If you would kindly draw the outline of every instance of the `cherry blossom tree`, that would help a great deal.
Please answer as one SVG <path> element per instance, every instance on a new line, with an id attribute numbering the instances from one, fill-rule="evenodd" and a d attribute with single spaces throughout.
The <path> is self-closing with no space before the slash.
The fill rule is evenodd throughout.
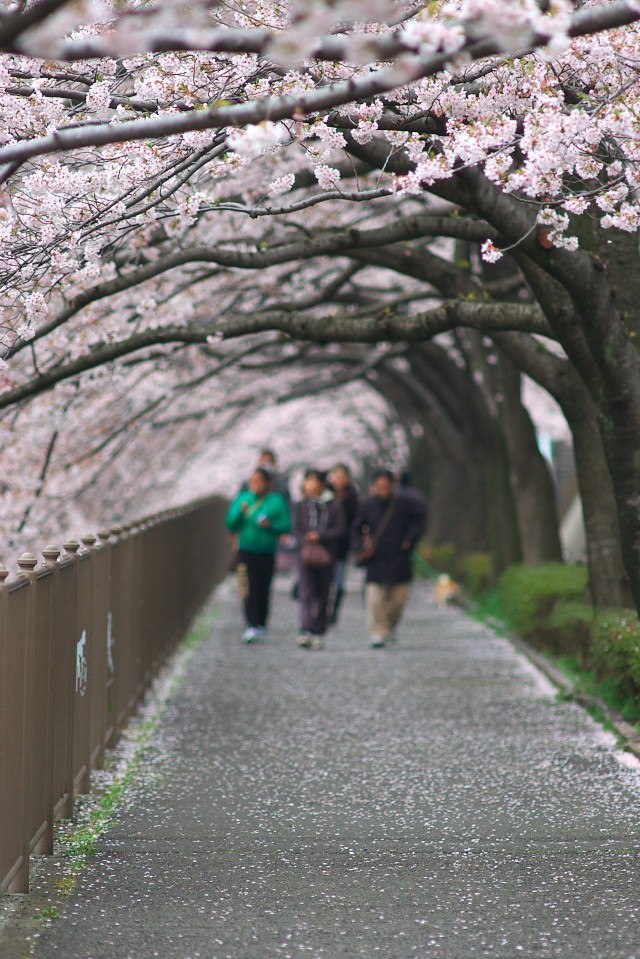
<path id="1" fill-rule="evenodd" d="M 552 340 L 592 403 L 619 515 L 625 566 L 636 604 L 640 606 L 640 384 L 636 282 L 638 203 L 637 69 L 640 9 L 635 1 L 575 4 L 565 0 L 470 0 L 425 4 L 336 2 L 151 4 L 39 2 L 8 5 L 0 22 L 1 197 L 0 202 L 0 403 L 6 475 L 22 462 L 16 431 L 35 429 L 45 403 L 47 425 L 40 444 L 42 466 L 23 480 L 40 497 L 49 463 L 61 444 L 61 422 L 86 418 L 93 423 L 120 415 L 123 429 L 104 429 L 127 444 L 142 411 L 191 403 L 194 382 L 223 374 L 245 349 L 287 349 L 292 342 L 421 342 L 462 327 L 486 336 L 534 337 L 539 349 Z M 518 267 L 514 276 L 488 283 L 482 263 L 498 262 L 507 252 Z"/>
<path id="2" fill-rule="evenodd" d="M 465 330 L 444 342 L 394 346 L 390 349 L 350 348 L 330 355 L 318 348 L 300 357 L 300 363 L 314 372 L 312 378 L 297 385 L 282 398 L 335 391 L 337 384 L 355 380 L 368 382 L 395 409 L 398 420 L 406 425 L 412 458 L 428 477 L 427 491 L 431 502 L 430 542 L 454 546 L 459 554 L 488 550 L 496 578 L 511 563 L 523 561 L 532 563 L 562 559 L 555 494 L 546 462 L 541 455 L 528 411 L 522 402 L 520 378 L 516 370 L 486 337 L 480 338 Z M 334 374 L 326 377 L 327 366 Z"/>
<path id="3" fill-rule="evenodd" d="M 336 460 L 346 460 L 358 475 L 366 462 L 404 463 L 407 453 L 403 429 L 393 421 L 388 407 L 371 389 L 345 384 L 337 401 L 335 395 L 322 399 L 293 398 L 276 410 L 277 401 L 291 389 L 294 371 L 289 364 L 300 354 L 296 347 L 287 359 L 279 342 L 270 345 L 261 339 L 226 352 L 223 361 L 214 362 L 211 349 L 197 372 L 193 357 L 153 356 L 116 375 L 105 372 L 63 389 L 64 402 L 52 403 L 50 393 L 20 406 L 0 421 L 0 476 L 0 563 L 10 567 L 26 548 L 36 553 L 44 544 L 98 530 L 106 524 L 122 523 L 215 492 L 233 496 L 256 462 L 260 448 L 274 446 L 287 473 L 312 463 L 328 467 Z"/>

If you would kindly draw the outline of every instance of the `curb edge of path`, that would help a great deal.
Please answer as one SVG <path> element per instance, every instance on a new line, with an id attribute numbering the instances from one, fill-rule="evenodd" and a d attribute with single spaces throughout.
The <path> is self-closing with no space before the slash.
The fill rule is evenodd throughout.
<path id="1" fill-rule="evenodd" d="M 622 748 L 640 759 L 640 733 L 637 728 L 601 699 L 579 692 L 571 679 L 521 637 L 507 629 L 503 623 L 490 616 L 482 621 L 498 635 L 508 640 L 559 689 L 566 700 L 575 702 L 587 710 L 599 709 L 619 739 Z M 458 595 L 454 600 L 455 604 L 467 612 L 474 609 L 474 602 Z"/>

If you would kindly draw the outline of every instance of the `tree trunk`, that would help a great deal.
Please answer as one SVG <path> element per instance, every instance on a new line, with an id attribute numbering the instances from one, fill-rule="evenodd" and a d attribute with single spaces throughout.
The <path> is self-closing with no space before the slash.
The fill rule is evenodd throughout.
<path id="1" fill-rule="evenodd" d="M 459 369 L 446 352 L 436 345 L 429 343 L 411 349 L 406 356 L 411 370 L 403 373 L 391 365 L 379 369 L 380 376 L 373 384 L 405 419 L 408 408 L 421 417 L 428 440 L 438 458 L 458 470 L 457 481 L 447 489 L 441 488 L 442 498 L 448 497 L 448 507 L 441 506 L 446 515 L 455 515 L 447 532 L 443 530 L 444 541 L 455 543 L 485 543 L 491 555 L 493 572 L 496 577 L 508 566 L 521 560 L 517 515 L 511 486 L 508 454 L 499 419 L 487 408 L 484 395 L 465 370 Z M 478 515 L 484 526 L 484 535 L 478 535 Z"/>
<path id="2" fill-rule="evenodd" d="M 479 213 L 515 245 L 513 254 L 545 313 L 552 329 L 596 405 L 605 454 L 617 503 L 623 559 L 636 610 L 640 613 L 640 358 L 636 342 L 640 327 L 638 298 L 622 297 L 620 312 L 616 297 L 617 288 L 628 282 L 634 283 L 638 273 L 638 260 L 631 271 L 630 244 L 619 240 L 601 244 L 601 254 L 596 256 L 581 249 L 574 252 L 556 248 L 546 249 L 539 243 L 530 212 L 487 180 L 479 170 L 471 169 L 460 174 L 468 195 L 467 206 Z M 612 286 L 609 269 L 618 282 Z"/>
<path id="3" fill-rule="evenodd" d="M 534 427 L 528 412 L 521 401 L 521 376 L 519 370 L 503 355 L 500 364 L 500 371 L 504 385 L 504 402 L 500 404 L 500 415 L 508 447 L 514 493 L 524 562 L 531 564 L 562 560 L 562 547 L 560 539 L 556 496 L 553 482 L 547 462 L 540 452 Z"/>
<path id="4" fill-rule="evenodd" d="M 576 470 L 585 526 L 590 585 L 592 600 L 597 607 L 613 606 L 630 607 L 633 603 L 621 548 L 619 518 L 612 482 L 604 452 L 596 408 L 586 388 L 569 362 L 543 350 L 529 337 L 519 334 L 508 333 L 493 336 L 502 348 L 530 376 L 551 394 L 561 406 L 572 433 Z"/>
<path id="5" fill-rule="evenodd" d="M 436 400 L 439 409 L 459 438 L 458 461 L 464 464 L 464 473 L 469 481 L 467 490 L 480 490 L 484 508 L 485 538 L 492 560 L 493 573 L 496 578 L 508 566 L 521 560 L 521 554 L 517 515 L 510 479 L 510 467 L 507 447 L 499 419 L 487 393 L 474 379 L 470 369 L 460 369 L 447 353 L 434 343 L 426 343 L 408 352 L 408 360 L 415 375 Z M 464 538 L 469 541 L 476 536 L 470 528 Z M 456 495 L 457 510 L 463 511 L 462 500 Z M 464 351 L 464 343 L 459 346 Z"/>
<path id="6" fill-rule="evenodd" d="M 620 544 L 620 527 L 612 482 L 604 454 L 600 432 L 595 411 L 592 406 L 589 415 L 571 416 L 571 423 L 578 480 L 582 502 L 587 544 L 592 600 L 597 607 L 617 606 L 628 607 L 634 605 Z"/>
<path id="7" fill-rule="evenodd" d="M 469 470 L 469 462 L 463 464 L 447 455 L 446 451 L 431 444 L 426 435 L 412 448 L 411 469 L 416 479 L 424 477 L 426 481 L 424 490 L 428 496 L 430 507 L 428 533 L 429 541 L 435 545 L 451 544 L 458 554 L 487 550 L 486 517 L 485 496 L 480 472 L 476 469 Z"/>
<path id="8" fill-rule="evenodd" d="M 484 478 L 487 514 L 487 531 L 492 562 L 493 575 L 496 579 L 510 566 L 522 561 L 522 554 L 517 513 L 510 476 L 510 467 L 505 438 L 501 430 L 496 427 L 491 438 L 486 432 L 479 454 L 481 461 L 479 465 Z"/>

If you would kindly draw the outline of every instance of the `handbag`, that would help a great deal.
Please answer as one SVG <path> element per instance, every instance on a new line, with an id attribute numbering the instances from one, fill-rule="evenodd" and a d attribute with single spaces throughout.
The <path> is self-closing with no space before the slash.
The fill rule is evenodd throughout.
<path id="1" fill-rule="evenodd" d="M 375 539 L 371 534 L 368 527 L 364 527 L 362 533 L 362 544 L 363 548 L 357 553 L 357 566 L 364 566 L 375 556 L 377 549 L 377 543 Z"/>
<path id="2" fill-rule="evenodd" d="M 373 534 L 368 526 L 363 526 L 362 531 L 362 539 L 363 549 L 358 552 L 356 565 L 359 567 L 366 566 L 369 561 L 376 555 L 379 540 L 391 517 L 395 509 L 396 501 L 396 497 L 393 497 L 390 502 L 376 530 Z"/>
<path id="3" fill-rule="evenodd" d="M 241 600 L 247 600 L 249 593 L 249 582 L 248 569 L 246 563 L 238 562 L 235 568 L 237 587 L 239 596 Z"/>
<path id="4" fill-rule="evenodd" d="M 333 557 L 327 548 L 319 542 L 307 542 L 302 545 L 301 554 L 301 559 L 304 565 L 310 566 L 316 568 L 324 568 L 330 565 L 333 561 Z"/>
<path id="5" fill-rule="evenodd" d="M 239 561 L 239 539 L 238 535 L 232 534 L 227 537 L 229 544 L 230 551 L 229 568 L 229 572 L 235 572 Z"/>
<path id="6" fill-rule="evenodd" d="M 319 541 L 309 541 L 305 540 L 302 544 L 300 552 L 300 557 L 302 564 L 317 569 L 329 567 L 333 562 L 333 557 L 330 551 Z M 326 507 L 322 504 L 310 501 L 307 505 L 309 531 L 318 531 L 323 525 L 323 518 L 326 514 Z"/>

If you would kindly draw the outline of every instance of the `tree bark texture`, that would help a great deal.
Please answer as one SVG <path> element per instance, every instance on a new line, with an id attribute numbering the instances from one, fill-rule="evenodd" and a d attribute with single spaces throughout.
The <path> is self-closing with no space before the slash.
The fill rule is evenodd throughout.
<path id="1" fill-rule="evenodd" d="M 501 349 L 513 358 L 523 370 L 551 394 L 561 406 L 572 433 L 576 470 L 585 526 L 590 586 L 592 600 L 597 607 L 615 606 L 628 607 L 634 605 L 622 554 L 618 510 L 611 475 L 606 461 L 596 407 L 588 391 L 569 362 L 548 352 L 531 338 L 517 334 L 500 334 L 496 339 Z"/>

